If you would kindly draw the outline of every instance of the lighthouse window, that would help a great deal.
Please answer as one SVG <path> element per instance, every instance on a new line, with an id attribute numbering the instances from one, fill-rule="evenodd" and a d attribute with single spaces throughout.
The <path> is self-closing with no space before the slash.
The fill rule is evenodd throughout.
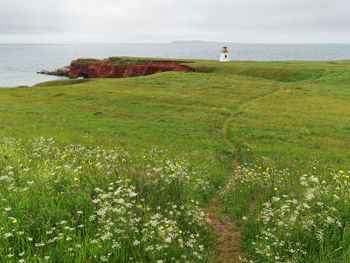
<path id="1" fill-rule="evenodd" d="M 225 58 L 227 58 L 227 55 L 225 55 Z"/>

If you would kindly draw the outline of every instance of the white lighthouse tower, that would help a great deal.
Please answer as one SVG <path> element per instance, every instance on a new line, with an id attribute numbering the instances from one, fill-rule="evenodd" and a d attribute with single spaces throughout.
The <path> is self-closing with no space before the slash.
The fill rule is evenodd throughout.
<path id="1" fill-rule="evenodd" d="M 228 47 L 225 46 L 225 48 L 224 46 L 221 52 L 221 56 L 219 61 L 222 62 L 229 62 L 228 51 Z"/>

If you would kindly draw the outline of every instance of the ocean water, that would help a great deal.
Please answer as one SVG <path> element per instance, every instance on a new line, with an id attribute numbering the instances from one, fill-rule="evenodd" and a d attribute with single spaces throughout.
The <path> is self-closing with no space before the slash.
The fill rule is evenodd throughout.
<path id="1" fill-rule="evenodd" d="M 288 45 L 276 44 L 247 44 L 213 43 L 196 43 L 186 42 L 184 43 L 144 44 L 102 44 L 80 45 L 48 45 L 38 44 L 34 45 L 18 44 L 0 44 L 0 87 L 30 86 L 40 82 L 57 79 L 60 77 L 40 75 L 35 73 L 43 69 L 52 70 L 64 66 L 69 65 L 71 61 L 77 58 L 95 58 L 100 59 L 112 56 L 125 56 L 167 58 L 206 59 L 214 60 L 219 59 L 221 49 L 224 44 L 229 47 L 231 60 L 268 61 L 299 60 L 337 60 L 350 59 L 350 44 L 346 45 L 326 45 L 302 44 L 296 45 L 292 44 Z"/>

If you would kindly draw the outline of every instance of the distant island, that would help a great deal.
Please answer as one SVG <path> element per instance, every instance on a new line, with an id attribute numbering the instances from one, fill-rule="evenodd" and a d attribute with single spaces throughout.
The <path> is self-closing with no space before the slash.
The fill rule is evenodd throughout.
<path id="1" fill-rule="evenodd" d="M 184 40 L 178 40 L 170 42 L 172 44 L 182 44 L 193 43 L 197 43 L 199 44 L 204 43 L 217 43 L 219 42 L 214 42 L 199 40 L 188 40 L 190 41 Z"/>

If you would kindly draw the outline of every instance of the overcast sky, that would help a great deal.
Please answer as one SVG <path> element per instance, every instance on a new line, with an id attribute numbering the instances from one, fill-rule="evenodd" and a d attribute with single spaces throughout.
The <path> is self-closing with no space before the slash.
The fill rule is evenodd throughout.
<path id="1" fill-rule="evenodd" d="M 0 0 L 0 43 L 66 43 L 149 42 L 166 42 L 176 40 L 202 40 L 223 42 L 258 43 L 350 43 L 350 0 Z"/>

